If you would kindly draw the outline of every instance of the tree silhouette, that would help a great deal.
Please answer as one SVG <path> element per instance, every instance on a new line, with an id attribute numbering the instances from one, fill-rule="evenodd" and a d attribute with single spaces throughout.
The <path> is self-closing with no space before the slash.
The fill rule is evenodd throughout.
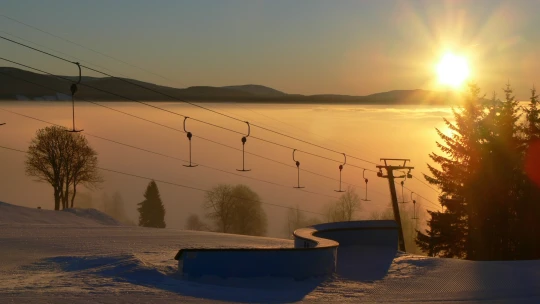
<path id="1" fill-rule="evenodd" d="M 441 188 L 440 202 L 445 211 L 430 211 L 431 218 L 428 222 L 428 228 L 425 233 L 418 232 L 416 242 L 427 254 L 448 257 L 456 257 L 477 260 L 500 260 L 540 258 L 538 234 L 531 234 L 532 229 L 540 228 L 537 222 L 540 215 L 538 196 L 534 196 L 534 186 L 527 179 L 524 168 L 525 151 L 530 145 L 523 130 L 534 130 L 520 122 L 521 110 L 508 83 L 504 90 L 504 100 L 498 100 L 495 95 L 488 103 L 480 96 L 478 87 L 471 85 L 462 110 L 453 109 L 455 123 L 444 120 L 452 135 L 447 135 L 437 129 L 443 143 L 436 143 L 444 155 L 433 153 L 429 157 L 441 167 L 428 166 L 433 177 L 425 176 L 428 182 Z M 533 89 L 530 108 L 533 113 L 537 98 Z M 528 122 L 535 116 L 528 114 Z"/>
<path id="2" fill-rule="evenodd" d="M 145 227 L 164 228 L 166 227 L 165 220 L 164 221 L 165 213 L 165 209 L 161 199 L 157 185 L 155 181 L 151 181 L 148 185 L 144 195 L 145 199 L 144 201 L 138 204 L 139 208 L 137 209 L 139 213 L 139 226 Z"/>
<path id="3" fill-rule="evenodd" d="M 355 217 L 355 213 L 361 208 L 360 199 L 354 188 L 349 186 L 345 192 L 338 198 L 338 200 L 325 206 L 324 212 L 326 216 L 326 221 L 329 222 L 352 221 Z"/>
<path id="4" fill-rule="evenodd" d="M 32 139 L 28 150 L 25 170 L 27 175 L 36 177 L 38 182 L 47 182 L 53 187 L 54 201 L 55 202 L 54 209 L 59 210 L 60 206 L 64 209 L 70 207 L 69 201 L 73 207 L 78 185 L 81 184 L 89 188 L 96 186 L 103 181 L 97 171 L 97 153 L 89 146 L 85 137 L 79 133 L 70 133 L 64 128 L 56 126 L 52 126 L 40 129 L 36 133 L 36 137 Z"/>
<path id="5" fill-rule="evenodd" d="M 204 206 L 206 210 L 206 216 L 212 221 L 216 231 L 227 233 L 261 236 L 266 235 L 267 229 L 267 217 L 264 211 L 258 194 L 245 185 L 238 185 L 234 186 L 221 184 L 215 187 L 205 195 L 205 199 Z"/>

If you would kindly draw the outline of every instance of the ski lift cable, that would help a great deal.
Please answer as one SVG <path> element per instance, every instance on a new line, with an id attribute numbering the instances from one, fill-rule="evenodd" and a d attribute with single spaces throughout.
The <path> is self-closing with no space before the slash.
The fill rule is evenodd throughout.
<path id="1" fill-rule="evenodd" d="M 176 157 L 146 149 L 124 143 L 97 135 L 85 132 L 86 136 L 92 137 L 120 145 L 152 154 L 168 158 L 177 160 L 188 163 L 189 161 Z M 271 184 L 278 186 L 289 188 L 289 186 L 270 181 L 252 177 L 247 176 L 231 172 L 225 170 L 202 164 L 198 163 L 199 166 L 225 173 L 250 179 Z M 57 124 L 44 120 L 19 113 L 11 111 L 6 109 L 0 108 L 2 110 L 18 115 L 48 124 L 65 128 L 64 126 Z M 339 197 L 332 196 L 317 192 L 305 190 L 301 190 L 304 192 L 336 199 Z"/>
<path id="2" fill-rule="evenodd" d="M 178 132 L 184 132 L 184 131 L 140 117 L 132 114 L 109 107 L 95 102 L 83 99 L 88 102 L 108 109 L 131 117 L 143 120 L 144 121 L 162 126 Z M 248 154 L 270 161 L 280 164 L 285 166 L 294 168 L 294 166 L 278 161 L 274 159 L 259 155 L 254 153 L 246 152 Z M 40 119 L 19 113 L 5 109 L 0 108 L 2 110 L 31 119 L 54 125 L 53 123 Z M 50 87 L 44 86 L 24 79 L 0 72 L 0 74 L 30 83 L 31 84 L 52 90 Z M 239 149 L 216 141 L 199 136 L 198 138 L 235 150 L 240 151 Z M 340 180 L 319 173 L 308 170 L 304 170 L 304 171 L 313 175 L 319 176 L 331 180 L 338 181 Z M 343 183 L 353 186 L 357 187 L 362 188 L 362 186 L 347 182 L 343 181 Z M 378 191 L 372 191 L 380 195 L 386 195 Z M 430 202 L 435 205 L 431 200 Z"/>
<path id="3" fill-rule="evenodd" d="M 0 57 L 0 59 L 32 69 L 37 70 L 55 77 L 62 79 L 62 77 L 57 76 L 47 72 L 25 65 L 11 60 Z M 185 115 L 179 114 L 175 112 L 171 111 L 152 105 L 140 101 L 134 100 L 133 101 L 141 103 L 151 107 L 172 113 L 181 116 L 186 117 Z M 239 132 L 232 130 L 216 125 L 203 121 L 199 121 L 201 122 L 212 125 L 216 127 L 231 131 L 236 133 L 240 133 Z M 100 90 L 108 93 L 123 98 L 130 99 L 123 96 L 110 92 L 104 90 Z M 376 172 L 376 171 L 357 166 L 351 164 L 350 166 L 362 169 L 365 169 L 372 172 Z M 301 151 L 304 153 L 320 157 L 322 156 L 305 151 Z M 67 62 L 74 63 L 67 60 L 61 59 Z M 285 146 L 286 148 L 293 149 L 292 147 Z M 327 158 L 328 160 L 337 161 L 332 159 Z M 328 177 L 315 173 L 316 174 L 328 178 Z M 435 205 L 434 203 L 426 199 L 428 201 Z M 70 79 L 64 78 L 65 81 Z M 307 172 L 314 173 L 309 171 L 305 170 Z M 54 57 L 59 57 L 57 56 L 51 55 Z M 4 38 L 1 35 L 0 38 Z M 95 89 L 99 90 L 101 89 L 94 88 Z M 85 85 L 92 88 L 91 86 Z M 93 103 L 96 104 L 98 103 Z M 355 184 L 350 184 L 353 185 Z"/>
<path id="4" fill-rule="evenodd" d="M 212 191 L 192 186 L 177 183 L 164 180 L 157 179 L 141 175 L 134 174 L 103 167 L 95 167 L 100 170 L 119 174 L 127 176 L 136 177 L 141 179 L 152 180 L 161 183 L 175 186 L 207 193 L 211 193 Z M 260 201 L 256 201 L 262 204 L 288 209 L 297 209 L 296 207 L 290 207 L 282 205 Z M 0 148 L 13 151 L 27 154 L 28 152 L 23 150 L 2 146 L 0 144 Z M 325 214 L 307 210 L 299 209 L 298 210 L 303 212 L 315 214 L 324 216 Z M 237 198 L 241 198 L 233 196 L 231 197 Z"/>
<path id="5" fill-rule="evenodd" d="M 427 187 L 436 192 L 440 194 L 440 191 L 434 188 L 420 179 L 415 176 L 412 177 Z M 426 176 L 428 176 L 428 175 L 422 172 L 419 172 L 422 174 Z"/>
<path id="6" fill-rule="evenodd" d="M 103 66 L 94 63 L 86 60 L 83 60 L 78 57 L 73 56 L 57 50 L 31 41 L 29 40 L 13 34 L 2 30 L 0 30 L 0 33 L 3 33 L 16 38 L 23 41 L 30 43 L 39 47 L 68 57 L 71 58 L 76 61 L 81 62 L 85 62 L 89 64 L 100 68 L 117 74 L 119 75 L 127 78 L 128 76 L 119 72 Z"/>
<path id="7" fill-rule="evenodd" d="M 138 150 L 152 154 L 164 157 L 177 160 L 188 163 L 189 161 L 180 158 L 157 152 L 143 148 L 124 143 L 97 135 L 85 132 L 86 136 L 92 137 L 113 143 L 130 148 Z M 211 166 L 198 163 L 199 166 L 225 173 L 250 179 L 287 188 L 289 188 L 289 186 L 270 181 L 252 177 L 247 176 L 227 171 L 222 169 L 216 168 Z M 60 127 L 65 128 L 64 126 L 40 119 L 15 112 L 1 108 L 0 109 L 17 115 L 18 115 L 48 124 Z M 314 194 L 331 198 L 337 199 L 338 197 L 312 191 L 302 190 L 304 192 Z"/>
<path id="8" fill-rule="evenodd" d="M 232 116 L 200 105 L 183 99 L 179 98 L 173 96 L 145 86 L 123 78 L 118 77 L 113 75 L 93 68 L 85 65 L 80 65 L 87 69 L 95 72 L 118 80 L 147 90 L 167 97 L 172 99 L 186 103 L 191 105 L 211 112 L 228 118 L 236 121 L 243 122 L 242 120 Z M 292 136 L 255 124 L 252 125 L 264 130 L 299 141 L 325 150 L 336 153 L 342 154 L 343 153 L 329 148 L 300 139 L 296 137 Z M 44 51 L 27 45 L 2 36 L 0 38 L 19 45 L 33 50 L 55 58 L 67 62 L 72 62 L 62 57 Z M 362 158 L 350 155 L 351 158 L 366 162 L 373 164 L 377 164 L 374 162 L 368 161 Z M 293 149 L 288 147 L 286 148 Z"/>
<path id="9" fill-rule="evenodd" d="M 178 129 L 135 115 L 119 110 L 113 108 L 99 103 L 84 99 L 83 100 L 98 106 L 103 107 L 116 112 L 154 124 L 179 132 L 185 132 L 182 130 Z M 28 118 L 49 124 L 56 125 L 56 124 L 37 118 L 5 109 L 1 108 L 0 109 L 13 114 Z M 295 167 L 286 163 L 278 161 L 274 159 L 263 156 L 249 152 L 245 152 L 248 154 L 289 167 L 293 168 Z M 11 75 L 0 72 L 0 74 L 23 81 L 38 86 L 48 89 L 53 90 L 52 88 L 24 79 Z M 234 150 L 241 151 L 240 149 L 206 138 L 198 136 L 198 138 L 216 144 L 229 148 Z M 308 170 L 304 170 L 304 171 L 313 175 L 325 178 L 330 180 L 339 181 L 339 180 L 316 172 Z M 343 181 L 343 183 L 353 186 L 357 187 L 362 188 L 362 186 L 355 184 Z M 386 195 L 380 192 L 371 190 L 380 195 Z M 436 206 L 434 203 L 426 199 L 428 201 Z"/>
<path id="10" fill-rule="evenodd" d="M 98 169 L 111 172 L 129 176 L 136 177 L 149 180 L 154 180 L 154 181 L 177 186 L 190 189 L 196 190 L 208 193 L 212 191 L 201 189 L 196 187 L 179 184 L 162 180 L 142 176 L 124 172 L 106 168 L 98 167 Z M 261 202 L 263 204 L 270 205 L 287 209 L 296 209 L 298 207 L 290 207 L 271 203 Z M 0 145 L 0 148 L 13 151 L 24 153 L 29 153 L 23 150 L 8 147 Z M 320 213 L 301 209 L 298 210 L 300 211 L 324 216 L 325 214 Z M 242 174 L 238 176 L 243 176 Z M 422 205 L 421 203 L 418 204 Z"/>
<path id="11" fill-rule="evenodd" d="M 166 77 L 153 72 L 147 70 L 133 64 L 124 61 L 106 54 L 87 47 L 75 42 L 57 35 L 51 33 L 44 30 L 7 16 L 0 14 L 1 16 L 18 23 L 51 36 L 75 45 L 106 57 L 139 69 L 172 82 L 174 81 Z M 4 31 L 0 31 L 2 32 L 27 42 L 32 43 L 43 48 L 51 50 L 69 57 L 76 58 L 72 56 L 62 52 L 46 47 Z M 102 69 L 110 71 L 123 76 L 127 78 L 127 76 L 99 65 L 86 61 L 93 65 Z M 376 164 L 376 163 L 360 158 L 350 155 L 348 157 L 369 163 Z M 269 116 L 250 110 L 251 111 L 258 114 L 283 123 L 283 122 Z M 267 129 L 268 131 L 273 132 L 277 134 L 280 133 L 273 130 Z M 296 137 L 288 136 L 289 137 L 299 141 Z M 265 128 L 255 124 L 252 125 L 256 126 L 260 128 Z M 326 149 L 326 147 L 319 146 L 323 149 Z M 305 142 L 311 144 L 313 143 Z M 229 118 L 236 119 L 231 117 Z M 311 132 L 309 133 L 316 134 Z M 82 60 L 78 60 L 82 62 Z M 286 136 L 285 134 L 282 135 Z"/>
<path id="12" fill-rule="evenodd" d="M 176 115 L 183 117 L 187 116 L 173 111 L 172 111 L 138 100 L 123 96 L 119 94 L 105 90 L 97 88 L 87 84 L 82 83 L 83 86 L 118 97 L 138 103 L 163 111 Z M 62 80 L 70 81 L 68 78 L 52 74 L 43 70 L 26 65 L 15 61 L 0 57 L 0 59 L 11 63 L 15 64 L 44 73 Z M 215 127 L 238 134 L 244 134 L 240 132 L 235 130 L 234 130 L 205 121 L 191 117 L 192 120 Z M 268 143 L 285 148 L 293 150 L 293 147 L 281 144 L 255 136 L 250 136 L 253 138 Z M 306 154 L 314 156 L 323 159 L 335 162 L 342 162 L 337 160 L 302 150 L 297 149 L 297 150 Z M 365 169 L 372 172 L 377 172 L 377 171 L 352 164 L 349 165 L 349 166 L 360 169 Z"/>
<path id="13" fill-rule="evenodd" d="M 151 74 L 174 83 L 175 81 L 166 77 L 153 72 L 136 65 L 117 58 L 85 46 L 76 42 L 70 40 L 54 34 L 39 28 L 23 22 L 11 17 L 5 16 L 7 15 L 0 14 L 0 16 L 33 29 L 51 36 L 82 48 L 98 54 L 113 60 L 120 62 L 124 64 Z M 73 57 L 68 55 L 66 56 Z"/>
<path id="14" fill-rule="evenodd" d="M 440 204 L 437 204 L 423 196 L 418 193 L 419 192 L 414 191 L 414 192 L 417 196 L 430 203 L 437 208 L 440 208 Z M 404 185 L 404 189 L 409 190 L 407 191 L 411 191 L 413 190 L 409 188 L 405 186 Z M 397 181 L 393 182 L 397 185 L 398 185 L 398 183 Z"/>
<path id="15" fill-rule="evenodd" d="M 157 124 L 179 132 L 183 132 L 183 131 L 166 125 L 160 124 L 155 122 L 135 115 L 102 105 L 94 102 L 88 101 L 93 104 L 101 106 L 115 111 L 129 116 L 143 120 L 148 122 Z M 44 120 L 6 109 L 0 107 L 0 111 L 1 110 L 17 115 L 30 119 L 42 122 L 49 124 L 58 126 L 63 127 L 63 126 Z M 288 167 L 294 168 L 295 167 L 286 163 L 254 153 L 248 152 L 245 153 L 250 155 Z M 242 151 L 240 149 L 209 139 L 203 137 L 197 136 L 197 138 L 219 145 L 238 151 Z M 337 181 L 339 180 L 313 171 L 308 170 L 304 170 L 304 171 L 313 175 L 325 178 L 331 180 Z M 361 188 L 362 186 L 351 183 L 343 181 L 343 183 Z M 26 81 L 32 84 L 39 85 L 34 83 L 30 81 Z M 385 195 L 380 192 L 375 192 L 381 195 Z M 120 145 L 122 143 L 116 142 Z M 44 86 L 38 85 L 47 88 L 49 88 Z M 1 71 L 0 74 L 4 74 Z M 18 79 L 18 77 L 12 77 Z M 27 80 L 19 79 L 25 81 Z M 123 145 L 130 146 L 125 144 Z M 12 75 L 5 75 L 8 76 Z"/>

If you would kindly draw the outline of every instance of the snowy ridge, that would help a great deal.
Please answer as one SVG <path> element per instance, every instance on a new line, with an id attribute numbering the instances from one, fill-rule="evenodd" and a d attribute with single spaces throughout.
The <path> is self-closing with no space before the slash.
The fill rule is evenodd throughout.
<path id="1" fill-rule="evenodd" d="M 107 225 L 112 225 L 116 226 L 121 225 L 120 223 L 111 217 L 95 209 L 80 209 L 76 208 L 59 211 L 40 209 L 36 209 L 14 205 L 2 202 L 0 202 L 0 225 L 7 224 L 28 224 L 51 225 L 71 225 L 84 226 Z"/>

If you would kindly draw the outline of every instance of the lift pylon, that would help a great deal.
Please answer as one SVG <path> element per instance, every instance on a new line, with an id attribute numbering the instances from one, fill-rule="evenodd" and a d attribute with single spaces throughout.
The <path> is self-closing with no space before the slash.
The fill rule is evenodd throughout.
<path id="1" fill-rule="evenodd" d="M 394 218 L 398 226 L 399 250 L 406 252 L 405 251 L 405 245 L 404 238 L 397 197 L 395 185 L 395 178 L 412 178 L 411 171 L 415 167 L 407 166 L 407 162 L 410 162 L 410 159 L 402 159 L 384 158 L 379 159 L 384 162 L 384 165 L 379 165 L 375 166 L 379 169 L 377 176 L 383 178 L 387 178 L 389 182 L 389 186 L 391 195 Z M 408 169 L 407 173 L 399 176 L 394 176 L 394 171 L 403 171 Z M 383 172 L 382 169 L 386 169 L 386 176 Z M 390 164 L 392 161 L 394 165 Z M 396 165 L 397 161 L 399 163 Z"/>

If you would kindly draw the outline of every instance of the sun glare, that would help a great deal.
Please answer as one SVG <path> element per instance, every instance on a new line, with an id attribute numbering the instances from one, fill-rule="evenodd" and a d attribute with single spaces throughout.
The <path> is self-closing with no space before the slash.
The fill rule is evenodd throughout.
<path id="1" fill-rule="evenodd" d="M 438 78 L 440 83 L 444 85 L 450 86 L 454 88 L 460 87 L 463 83 L 468 77 L 470 73 L 468 63 L 464 57 L 455 55 L 451 53 L 447 53 L 442 57 L 437 66 L 437 72 Z"/>

